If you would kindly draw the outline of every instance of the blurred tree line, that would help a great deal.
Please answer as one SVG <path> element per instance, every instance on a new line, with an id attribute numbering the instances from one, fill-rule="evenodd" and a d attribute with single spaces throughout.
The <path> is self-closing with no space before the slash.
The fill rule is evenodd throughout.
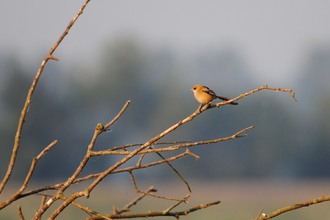
<path id="1" fill-rule="evenodd" d="M 104 45 L 100 55 L 101 59 L 94 59 L 97 68 L 91 72 L 84 62 L 63 68 L 56 62 L 49 62 L 37 86 L 23 129 L 17 161 L 13 174 L 13 180 L 22 179 L 28 171 L 31 161 L 43 148 L 57 138 L 58 143 L 38 164 L 34 175 L 34 179 L 64 178 L 73 173 L 84 155 L 97 122 L 106 123 L 114 117 L 127 100 L 132 100 L 129 108 L 113 127 L 111 132 L 102 134 L 96 145 L 96 150 L 106 149 L 131 143 L 144 143 L 170 126 L 194 112 L 199 105 L 190 90 L 196 84 L 207 85 L 220 95 L 232 98 L 261 86 L 256 84 L 242 57 L 233 49 L 220 51 L 214 50 L 205 51 L 185 59 L 177 57 L 167 48 L 155 50 L 150 49 L 142 43 L 130 38 L 122 38 Z M 323 48 L 312 51 L 296 84 L 290 87 L 296 94 L 298 102 L 294 102 L 289 94 L 262 91 L 239 101 L 239 106 L 226 106 L 205 112 L 191 122 L 175 131 L 161 141 L 191 140 L 195 141 L 213 139 L 229 136 L 250 125 L 255 125 L 254 129 L 249 131 L 247 137 L 190 149 L 201 158 L 197 163 L 194 158 L 185 158 L 172 163 L 185 177 L 194 178 L 281 177 L 297 178 L 306 177 L 330 177 L 330 154 L 329 141 L 330 123 L 330 92 L 329 88 L 330 68 L 330 49 Z M 0 83 L 0 151 L 0 176 L 4 176 L 10 157 L 19 118 L 27 93 L 37 69 L 30 69 L 21 65 L 12 58 L 2 57 Z M 91 161 L 84 174 L 95 173 L 116 162 L 119 156 L 105 156 Z M 175 176 L 167 166 L 147 170 L 158 178 Z M 270 87 L 283 87 L 269 82 Z M 145 175 L 142 169 L 140 175 Z"/>

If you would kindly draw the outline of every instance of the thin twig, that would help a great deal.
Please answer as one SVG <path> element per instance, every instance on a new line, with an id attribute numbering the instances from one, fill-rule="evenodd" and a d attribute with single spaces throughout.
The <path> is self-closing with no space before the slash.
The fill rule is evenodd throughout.
<path id="1" fill-rule="evenodd" d="M 57 200 L 59 195 L 62 195 L 65 190 L 69 187 L 81 172 L 82 170 L 85 166 L 92 155 L 91 154 L 97 138 L 101 133 L 115 122 L 123 113 L 127 108 L 130 102 L 128 101 L 127 101 L 121 110 L 112 121 L 105 126 L 103 126 L 100 122 L 96 127 L 91 142 L 88 146 L 88 148 L 85 156 L 80 165 L 76 170 L 72 176 L 66 181 L 52 198 L 45 204 L 43 206 L 36 214 L 34 219 L 39 219 L 42 214 L 43 213 L 48 209 L 51 204 Z M 83 196 L 87 197 L 89 196 L 84 193 L 86 192 L 80 192 L 73 195 L 66 201 L 54 212 L 53 213 L 49 219 L 53 219 L 54 218 L 65 208 L 72 202 L 77 198 Z"/>
<path id="2" fill-rule="evenodd" d="M 6 201 L 1 203 L 0 204 L 0 210 L 7 206 L 18 199 L 18 198 L 21 194 L 27 187 L 27 185 L 31 177 L 37 163 L 42 156 L 47 153 L 50 148 L 54 146 L 57 142 L 57 140 L 55 140 L 42 151 L 37 157 L 33 158 L 31 166 L 29 171 L 22 186 L 21 187 L 15 194 Z"/>
<path id="3" fill-rule="evenodd" d="M 268 90 L 278 91 L 285 92 L 289 92 L 292 96 L 293 99 L 297 102 L 296 98 L 295 97 L 295 93 L 293 93 L 292 89 L 276 88 L 267 87 L 269 86 L 267 85 L 261 87 L 241 95 L 235 98 L 228 101 L 223 102 L 215 104 L 215 107 L 219 107 L 223 105 L 229 104 L 240 99 L 250 95 L 254 93 L 265 89 Z"/>
<path id="4" fill-rule="evenodd" d="M 191 191 L 191 189 L 188 183 L 181 175 L 169 162 L 170 161 L 166 161 L 167 165 L 170 166 L 170 167 L 180 178 L 186 185 L 189 191 L 190 193 Z M 164 160 L 166 159 L 158 152 L 155 153 Z"/>
<path id="5" fill-rule="evenodd" d="M 190 196 L 190 194 L 189 194 L 181 201 L 180 201 L 177 203 L 173 205 L 167 209 L 162 212 L 165 214 L 166 214 L 179 205 L 183 202 L 187 201 Z"/>
<path id="6" fill-rule="evenodd" d="M 69 204 L 71 204 L 76 207 L 82 210 L 91 217 L 94 215 L 95 215 L 102 218 L 109 220 L 111 220 L 111 218 L 110 218 L 105 215 L 99 213 L 89 208 L 79 204 L 77 202 L 73 201 Z M 65 202 L 60 206 L 57 211 L 56 210 L 53 214 L 56 212 L 60 213 L 63 210 L 61 209 L 67 206 L 63 205 L 65 203 L 70 200 L 70 199 L 66 197 L 62 194 L 58 197 Z M 53 217 L 51 216 L 49 219 L 50 219 Z"/>
<path id="7" fill-rule="evenodd" d="M 20 206 L 18 206 L 18 213 L 21 220 L 24 220 L 24 217 Z"/>
<path id="8" fill-rule="evenodd" d="M 275 217 L 286 212 L 301 208 L 316 204 L 323 202 L 330 201 L 330 196 L 324 197 L 326 196 L 322 196 L 322 197 L 304 202 L 295 204 L 296 205 L 289 206 L 279 209 L 276 211 L 269 214 L 260 216 L 261 217 L 254 219 L 257 220 L 261 220 L 270 219 Z"/>
<path id="9" fill-rule="evenodd" d="M 145 143 L 138 143 L 134 144 L 129 144 L 118 147 L 114 147 L 108 150 L 109 151 L 120 150 L 124 148 L 136 146 L 140 146 L 144 144 Z M 152 145 L 156 145 L 171 144 L 186 143 L 191 142 L 191 140 L 185 140 L 187 141 L 182 141 L 166 142 L 157 142 L 152 144 Z"/>
<path id="10" fill-rule="evenodd" d="M 193 147 L 191 146 L 204 145 L 213 143 L 217 143 L 219 142 L 233 139 L 247 136 L 245 135 L 240 135 L 244 132 L 250 129 L 254 128 L 254 126 L 251 126 L 246 128 L 236 133 L 231 136 L 223 138 L 216 139 L 207 141 L 201 141 L 192 143 L 182 144 L 171 146 L 164 148 L 163 148 L 153 149 L 155 148 L 143 150 L 137 153 L 138 154 L 152 153 L 168 151 L 172 151 L 176 150 L 180 148 Z M 106 150 L 102 151 L 93 151 L 92 154 L 93 156 L 100 155 L 107 155 L 111 154 L 122 155 L 128 155 L 132 153 L 132 151 L 117 151 Z"/>
<path id="11" fill-rule="evenodd" d="M 254 220 L 257 220 L 261 214 L 264 209 L 263 207 L 259 212 L 257 216 Z"/>
<path id="12" fill-rule="evenodd" d="M 168 200 L 179 201 L 183 201 L 180 199 L 172 198 L 162 197 L 164 196 L 159 196 L 152 194 L 148 192 L 146 192 L 139 190 L 136 184 L 135 178 L 134 177 L 132 173 L 132 171 L 128 171 L 130 175 L 132 181 L 135 189 L 137 193 L 141 193 L 154 197 L 163 199 Z"/>
<path id="13" fill-rule="evenodd" d="M 137 202 L 143 199 L 146 195 L 147 194 L 142 194 L 136 198 L 132 201 L 126 205 L 126 206 L 119 210 L 116 210 L 114 206 L 114 214 L 121 214 L 123 212 L 130 211 L 130 207 L 132 207 L 132 206 L 137 204 Z M 152 192 L 157 192 L 157 190 L 152 186 L 150 187 L 146 190 L 147 193 Z"/>
<path id="14" fill-rule="evenodd" d="M 176 145 L 165 148 L 153 149 L 149 149 L 146 153 L 151 153 L 176 150 L 180 148 L 184 148 L 194 146 L 220 142 L 221 141 L 229 140 L 235 138 L 244 137 L 244 136 L 240 134 L 254 127 L 250 126 L 238 132 L 231 136 L 224 138 L 217 139 L 208 141 L 202 141 L 191 143 Z M 178 159 L 188 154 L 189 154 L 197 158 L 198 160 L 198 156 L 194 155 L 190 152 L 187 151 L 184 153 L 176 156 L 165 160 L 154 162 L 138 167 L 135 166 L 127 168 L 115 170 L 111 173 L 125 172 L 129 170 L 146 168 L 152 166 L 171 161 Z M 25 193 L 23 193 L 17 198 L 21 198 L 47 190 L 52 190 L 57 189 L 63 186 L 64 183 L 60 183 L 52 186 L 43 187 L 32 190 Z M 128 154 L 133 153 L 129 151 L 125 152 L 120 152 L 115 153 L 108 150 L 105 151 L 94 151 L 90 154 L 92 155 L 96 155 L 117 154 Z M 79 182 L 99 177 L 102 173 L 99 173 L 95 174 L 91 174 L 84 177 L 80 178 L 74 180 L 73 183 L 79 183 Z M 137 154 L 144 153 L 146 152 L 142 151 Z"/>
<path id="15" fill-rule="evenodd" d="M 269 90 L 285 92 L 289 92 L 295 101 L 297 101 L 295 97 L 295 94 L 292 89 L 276 88 L 271 88 L 266 85 L 261 87 L 260 87 L 249 92 L 242 94 L 239 96 L 233 99 L 227 101 L 223 101 L 218 103 L 205 105 L 200 109 L 200 107 L 194 112 L 197 114 L 199 114 L 206 110 L 216 107 L 219 108 L 220 106 L 227 105 L 238 100 L 250 95 L 254 93 L 265 89 Z"/>
<path id="16" fill-rule="evenodd" d="M 90 0 L 86 0 L 86 1 L 72 21 L 70 22 L 65 31 L 54 46 L 51 49 L 44 60 L 43 60 L 41 65 L 33 81 L 28 93 L 21 115 L 18 126 L 16 134 L 15 139 L 13 150 L 10 162 L 5 176 L 3 180 L 1 181 L 0 186 L 0 193 L 1 193 L 9 178 L 12 172 L 15 163 L 16 157 L 20 143 L 20 139 L 23 126 L 27 112 L 28 109 L 30 105 L 32 96 L 38 81 L 44 69 L 46 63 L 51 59 L 59 61 L 58 60 L 58 59 L 52 56 L 53 53 L 64 38 L 67 34 L 76 20 L 83 11 L 87 4 Z"/>
<path id="17" fill-rule="evenodd" d="M 153 166 L 164 163 L 167 161 L 171 161 L 176 160 L 189 154 L 190 155 L 192 154 L 187 151 L 186 152 L 170 158 L 165 159 L 167 160 L 158 161 L 143 165 L 139 167 L 136 167 L 136 166 L 120 169 L 114 170 L 112 173 L 126 172 L 130 170 L 147 168 L 151 166 Z M 65 181 L 64 183 L 60 183 L 52 186 L 43 187 L 32 190 L 25 193 L 23 193 L 17 198 L 22 198 L 27 196 L 39 193 L 43 191 L 50 190 L 54 190 L 59 188 L 65 184 Z M 96 174 L 91 174 L 84 177 L 80 178 L 74 180 L 73 183 L 77 183 L 94 178 L 96 178 L 102 174 L 103 173 L 98 173 Z M 193 156 L 197 157 L 194 155 L 193 155 Z"/>
<path id="18" fill-rule="evenodd" d="M 145 213 L 125 214 L 113 214 L 107 216 L 113 219 L 133 218 L 144 218 L 162 216 L 173 216 L 171 217 L 185 216 L 195 211 L 209 207 L 213 205 L 216 205 L 220 203 L 220 201 L 215 201 L 205 204 L 203 204 L 196 206 L 184 211 L 174 212 L 169 212 L 165 214 L 162 212 L 151 212 Z M 98 217 L 94 217 L 92 218 L 88 218 L 84 220 L 102 220 L 103 218 Z"/>
<path id="19" fill-rule="evenodd" d="M 111 167 L 105 171 L 99 176 L 97 178 L 85 191 L 86 197 L 88 197 L 91 190 L 93 190 L 96 185 L 101 181 L 109 174 L 115 170 L 118 167 L 125 163 L 137 154 L 163 137 L 176 129 L 180 126 L 194 119 L 197 115 L 201 114 L 201 111 L 196 110 L 195 112 L 183 120 L 180 121 L 164 131 L 141 146 L 128 154 L 126 157 L 116 163 Z M 240 98 L 239 96 L 237 99 Z"/>
<path id="20" fill-rule="evenodd" d="M 231 139 L 241 137 L 244 135 L 239 135 L 249 129 L 253 128 L 253 126 L 249 127 L 244 129 L 227 138 L 223 138 L 209 141 L 203 141 L 191 143 L 172 146 L 168 147 L 169 148 L 152 149 L 148 150 L 148 153 L 154 152 L 171 151 L 176 150 L 180 148 L 184 148 L 193 146 L 206 144 L 213 143 L 217 143 L 217 142 Z M 178 159 L 187 155 L 188 154 L 193 156 L 197 159 L 199 159 L 200 158 L 196 155 L 192 154 L 190 151 L 186 151 L 185 153 L 169 158 L 165 160 L 154 162 L 136 167 L 136 166 L 120 169 L 114 170 L 112 173 L 126 172 L 130 170 L 141 169 L 172 161 Z M 18 199 L 34 194 L 39 193 L 43 191 L 50 190 L 54 190 L 59 188 L 63 186 L 64 184 L 65 183 L 60 183 L 52 186 L 48 186 L 35 189 L 22 194 L 17 197 L 17 199 Z M 84 177 L 80 178 L 74 180 L 73 183 L 77 183 L 94 178 L 96 178 L 103 174 L 102 173 L 98 173 L 96 174 L 91 174 Z M 94 152 L 90 154 L 97 155 L 101 155 L 101 151 L 99 152 Z M 107 150 L 105 154 L 107 154 L 108 151 Z M 127 152 L 130 153 L 132 152 Z"/>

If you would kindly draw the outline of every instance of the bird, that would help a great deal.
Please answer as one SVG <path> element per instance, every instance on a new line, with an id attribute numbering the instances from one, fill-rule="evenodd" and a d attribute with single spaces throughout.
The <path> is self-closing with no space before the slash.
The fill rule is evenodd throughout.
<path id="1" fill-rule="evenodd" d="M 231 100 L 229 98 L 221 96 L 217 96 L 215 93 L 215 92 L 208 88 L 208 87 L 197 84 L 191 90 L 193 91 L 195 99 L 200 103 L 201 103 L 201 106 L 199 108 L 199 112 L 203 106 L 210 103 L 214 100 L 218 98 L 225 101 Z M 229 104 L 234 105 L 238 105 L 238 103 L 236 102 L 232 102 Z"/>

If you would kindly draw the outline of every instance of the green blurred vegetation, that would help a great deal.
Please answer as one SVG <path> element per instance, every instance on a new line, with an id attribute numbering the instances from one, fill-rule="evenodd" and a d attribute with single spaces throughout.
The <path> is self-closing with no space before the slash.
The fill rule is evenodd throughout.
<path id="1" fill-rule="evenodd" d="M 58 143 L 38 164 L 32 179 L 66 178 L 74 172 L 85 153 L 97 122 L 106 123 L 114 117 L 128 99 L 132 101 L 126 113 L 112 126 L 112 132 L 102 134 L 96 145 L 96 150 L 106 149 L 124 144 L 145 142 L 195 111 L 198 105 L 190 89 L 196 84 L 208 85 L 218 94 L 232 98 L 261 86 L 256 81 L 239 53 L 233 49 L 222 51 L 204 51 L 197 55 L 183 58 L 166 48 L 155 50 L 150 49 L 147 44 L 128 37 L 124 37 L 104 45 L 99 59 L 94 59 L 97 67 L 92 71 L 84 63 L 74 64 L 70 67 L 63 67 L 59 63 L 52 61 L 47 64 L 35 91 L 23 130 L 18 156 L 11 181 L 20 180 L 25 177 L 33 157 L 54 140 L 58 139 Z M 250 130 L 247 137 L 211 145 L 191 148 L 192 152 L 202 157 L 197 163 L 194 158 L 185 158 L 173 163 L 184 177 L 203 179 L 249 177 L 286 177 L 291 178 L 314 177 L 330 177 L 330 135 L 330 92 L 329 88 L 330 66 L 330 49 L 323 48 L 312 51 L 296 82 L 290 89 L 294 89 L 298 102 L 294 102 L 289 93 L 262 91 L 239 101 L 239 106 L 226 106 L 205 112 L 186 125 L 180 127 L 161 141 L 190 140 L 194 141 L 214 139 L 231 135 L 248 126 L 255 125 L 254 129 Z M 1 73 L 0 94 L 0 176 L 4 177 L 11 154 L 18 121 L 27 93 L 37 69 L 23 66 L 12 57 L 2 57 L 0 64 Z M 84 171 L 84 175 L 101 171 L 118 160 L 118 156 L 93 158 Z M 151 174 L 159 178 L 176 177 L 168 167 L 162 166 L 156 169 L 138 171 L 139 175 L 146 176 Z M 268 82 L 270 87 L 284 87 Z"/>

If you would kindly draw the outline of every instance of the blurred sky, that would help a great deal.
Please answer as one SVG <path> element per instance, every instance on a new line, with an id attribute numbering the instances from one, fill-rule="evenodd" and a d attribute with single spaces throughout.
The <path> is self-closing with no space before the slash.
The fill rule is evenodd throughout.
<path id="1" fill-rule="evenodd" d="M 90 63 L 91 68 L 98 58 L 102 43 L 115 38 L 123 34 L 131 34 L 148 43 L 150 47 L 163 48 L 170 47 L 178 54 L 188 54 L 203 49 L 234 47 L 240 53 L 250 69 L 262 83 L 263 79 L 271 80 L 279 86 L 286 86 L 292 83 L 306 59 L 308 50 L 314 47 L 330 46 L 330 30 L 329 26 L 330 16 L 330 1 L 323 0 L 319 1 L 254 0 L 250 1 L 186 0 L 175 1 L 171 0 L 122 0 L 118 1 L 106 0 L 98 0 L 90 2 L 82 15 L 78 20 L 54 55 L 60 59 L 62 65 L 68 64 L 72 61 Z M 34 65 L 36 70 L 48 51 L 55 43 L 85 0 L 64 0 L 48 1 L 42 0 L 26 1 L 12 0 L 2 2 L 0 9 L 0 55 L 16 56 L 23 64 Z"/>

